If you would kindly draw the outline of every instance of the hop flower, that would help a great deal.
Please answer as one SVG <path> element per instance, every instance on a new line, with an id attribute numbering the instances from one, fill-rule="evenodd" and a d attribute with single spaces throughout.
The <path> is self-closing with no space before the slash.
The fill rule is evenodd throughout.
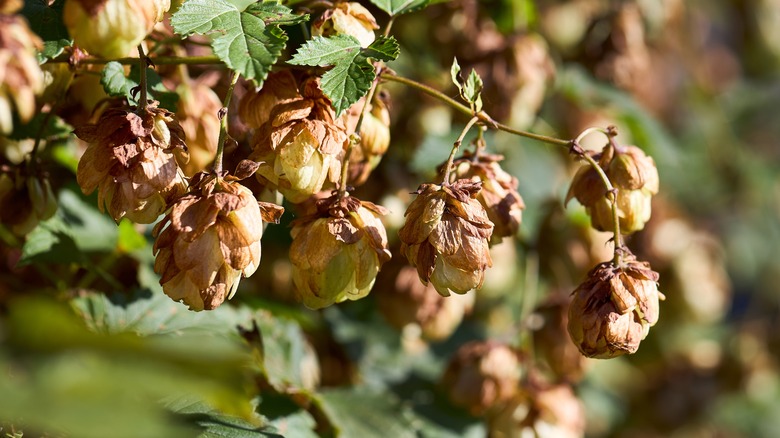
<path id="1" fill-rule="evenodd" d="M 11 232 L 20 237 L 25 235 L 38 225 L 38 223 L 53 216 L 57 209 L 56 198 L 45 175 L 39 174 L 29 174 L 26 170 L 26 163 L 16 167 L 0 166 L 0 224 L 5 225 Z"/>
<path id="2" fill-rule="evenodd" d="M 617 206 L 621 231 L 626 234 L 641 230 L 649 219 L 651 214 L 651 198 L 659 191 L 659 177 L 653 159 L 636 146 L 614 147 L 608 144 L 596 158 L 617 191 Z M 612 204 L 606 196 L 604 185 L 597 172 L 587 164 L 579 170 L 573 180 L 566 198 L 567 203 L 573 196 L 584 206 L 591 217 L 592 226 L 600 231 L 610 231 L 613 227 Z"/>
<path id="3" fill-rule="evenodd" d="M 379 98 L 374 100 L 364 116 L 359 133 L 360 141 L 352 150 L 349 163 L 349 182 L 356 186 L 362 185 L 367 179 L 370 174 L 377 166 L 388 149 L 390 142 L 390 118 L 386 103 Z M 346 123 L 349 132 L 354 132 L 365 102 L 361 99 L 345 113 Z"/>
<path id="4" fill-rule="evenodd" d="M 163 220 L 154 227 L 153 233 L 156 238 L 153 249 L 156 255 L 154 270 L 161 276 L 160 283 L 165 293 L 174 300 L 184 302 L 192 310 L 212 310 L 235 294 L 241 276 L 247 277 L 254 273 L 259 264 L 261 253 L 260 241 L 263 231 L 263 221 L 276 222 L 283 211 L 281 207 L 267 203 L 258 203 L 249 189 L 236 182 L 252 173 L 238 169 L 235 176 L 221 177 L 213 174 L 199 173 L 193 179 L 189 193 L 177 200 Z M 255 168 L 246 162 L 241 163 L 246 166 Z"/>
<path id="5" fill-rule="evenodd" d="M 282 70 L 277 72 L 271 72 L 263 83 L 263 87 L 258 90 L 249 90 L 242 98 L 239 105 L 239 115 L 242 121 L 250 128 L 255 129 L 260 127 L 270 120 L 272 111 L 275 106 L 301 99 L 302 97 L 298 90 L 298 82 L 290 70 Z"/>
<path id="6" fill-rule="evenodd" d="M 291 202 L 298 203 L 323 189 L 327 182 L 334 183 L 338 181 L 341 171 L 341 163 L 347 138 L 346 128 L 341 120 L 337 120 L 329 100 L 322 94 L 316 78 L 308 78 L 302 82 L 294 99 L 279 98 L 284 94 L 277 90 L 273 91 L 266 83 L 260 95 L 268 88 L 272 96 L 265 97 L 257 96 L 253 98 L 264 108 L 270 103 L 276 101 L 270 112 L 270 117 L 259 127 L 254 136 L 254 153 L 249 157 L 261 163 L 257 173 L 260 181 L 277 188 Z M 245 104 L 243 114 L 248 117 L 250 126 L 266 119 L 256 110 L 252 111 Z M 285 80 L 288 86 L 296 83 Z"/>
<path id="7" fill-rule="evenodd" d="M 35 96 L 44 90 L 44 78 L 36 58 L 37 49 L 42 47 L 42 43 L 39 37 L 30 31 L 24 19 L 20 16 L 0 14 L 0 134 L 9 134 L 13 129 L 13 113 L 11 109 L 15 109 L 21 121 L 26 122 L 30 120 L 34 114 L 36 109 Z M 12 3 L 8 10 L 16 8 Z"/>
<path id="8" fill-rule="evenodd" d="M 466 180 L 459 180 L 452 184 L 423 184 L 417 191 L 418 196 L 409 206 L 406 213 L 406 222 L 398 232 L 402 243 L 401 251 L 413 266 L 417 268 L 418 275 L 424 284 L 431 282 L 439 293 L 447 297 L 451 292 L 464 293 L 472 289 L 481 287 L 486 269 L 492 265 L 488 243 L 493 230 L 493 225 L 483 207 L 475 198 L 480 188 L 480 184 Z"/>
<path id="9" fill-rule="evenodd" d="M 574 291 L 574 296 L 569 308 L 568 331 L 573 341 L 583 355 L 595 358 L 609 358 L 636 352 L 640 343 L 647 335 L 651 326 L 657 322 L 659 314 L 659 299 L 664 299 L 657 287 L 658 274 L 650 269 L 649 263 L 639 262 L 629 253 L 623 256 L 623 262 L 616 266 L 612 261 L 599 264 L 588 275 L 588 279 Z"/>
<path id="10" fill-rule="evenodd" d="M 387 236 L 379 215 L 385 214 L 385 210 L 380 206 L 348 196 L 339 199 L 337 194 L 317 202 L 316 211 L 295 221 L 291 232 L 293 239 L 290 249 L 290 259 L 293 265 L 292 277 L 296 290 L 296 298 L 310 308 L 320 308 L 349 299 L 356 300 L 366 296 L 372 288 L 381 265 L 391 258 L 387 245 Z"/>
<path id="11" fill-rule="evenodd" d="M 63 12 L 63 21 L 76 45 L 92 54 L 108 58 L 125 56 L 143 40 L 151 31 L 156 23 L 162 20 L 164 14 L 170 7 L 170 0 L 66 0 Z"/>
<path id="12" fill-rule="evenodd" d="M 185 192 L 186 184 L 176 162 L 174 154 L 179 155 L 182 161 L 186 161 L 186 148 L 182 129 L 171 113 L 157 107 L 157 102 L 152 102 L 143 110 L 117 108 L 108 110 L 102 115 L 96 124 L 83 125 L 74 131 L 77 136 L 90 144 L 78 164 L 77 180 L 84 194 L 89 194 L 98 188 L 98 204 L 101 211 L 106 207 L 116 222 L 125 217 L 137 223 L 153 223 L 171 201 Z"/>
<path id="13" fill-rule="evenodd" d="M 522 220 L 522 211 L 526 206 L 517 190 L 518 180 L 500 167 L 499 162 L 503 160 L 503 156 L 497 155 L 479 154 L 475 157 L 467 153 L 461 158 L 455 161 L 455 172 L 458 178 L 463 178 L 482 183 L 482 188 L 476 197 L 485 209 L 490 220 L 494 225 L 494 230 L 491 239 L 491 244 L 499 243 L 504 237 L 513 237 L 517 232 Z"/>
<path id="14" fill-rule="evenodd" d="M 464 408 L 474 415 L 481 415 L 499 407 L 513 398 L 517 393 L 522 371 L 518 355 L 511 347 L 494 341 L 474 341 L 461 346 L 450 361 L 442 379 L 442 385 L 446 390 L 452 403 Z"/>
<path id="15" fill-rule="evenodd" d="M 217 95 L 206 83 L 197 80 L 181 85 L 178 89 L 180 98 L 177 104 L 177 115 L 183 131 L 186 135 L 189 155 L 189 161 L 185 163 L 180 163 L 185 175 L 190 176 L 205 169 L 214 159 L 216 154 L 220 125 L 218 114 L 222 107 L 222 103 Z"/>
<path id="16" fill-rule="evenodd" d="M 425 285 L 421 284 L 414 268 L 407 265 L 394 272 L 395 281 L 377 294 L 378 306 L 379 310 L 390 324 L 398 329 L 403 329 L 411 324 L 418 326 L 423 340 L 436 341 L 448 338 L 455 330 L 462 321 L 464 316 L 472 310 L 475 299 L 475 293 L 445 297 L 437 293 L 432 284 Z"/>
<path id="17" fill-rule="evenodd" d="M 355 2 L 339 2 L 334 5 L 332 9 L 326 10 L 312 25 L 312 35 L 317 36 L 330 36 L 336 34 L 341 34 L 353 36 L 359 41 L 362 47 L 367 47 L 375 40 L 374 30 L 379 28 L 374 16 L 363 6 L 359 3 Z"/>

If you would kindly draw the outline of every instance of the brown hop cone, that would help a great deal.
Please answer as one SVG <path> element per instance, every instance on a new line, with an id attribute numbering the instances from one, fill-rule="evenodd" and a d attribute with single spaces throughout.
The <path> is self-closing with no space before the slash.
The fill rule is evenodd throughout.
<path id="1" fill-rule="evenodd" d="M 385 208 L 347 195 L 340 199 L 337 194 L 316 202 L 316 211 L 294 221 L 291 233 L 293 240 L 290 249 L 290 259 L 293 265 L 292 276 L 296 291 L 296 298 L 309 308 L 318 309 L 349 299 L 355 300 L 365 297 L 372 288 L 381 265 L 390 259 L 391 255 L 387 247 L 387 235 L 379 216 L 386 214 Z"/>
<path id="2" fill-rule="evenodd" d="M 588 279 L 576 289 L 569 310 L 568 331 L 572 340 L 584 356 L 595 358 L 609 358 L 636 352 L 640 343 L 647 335 L 651 326 L 657 322 L 659 314 L 659 299 L 664 299 L 657 286 L 658 274 L 645 262 L 638 262 L 631 253 L 623 255 L 623 262 L 617 266 L 611 261 L 598 264 L 588 275 Z"/>
<path id="3" fill-rule="evenodd" d="M 449 296 L 450 292 L 463 293 L 482 286 L 486 269 L 492 265 L 488 243 L 493 230 L 493 225 L 483 207 L 476 198 L 481 183 L 462 179 L 450 184 L 424 184 L 417 189 L 417 196 L 407 209 L 405 225 L 398 231 L 402 243 L 401 251 L 417 270 L 420 279 L 425 285 L 430 281 L 438 292 L 444 296 Z"/>
<path id="4" fill-rule="evenodd" d="M 338 2 L 332 8 L 325 11 L 312 25 L 311 32 L 313 36 L 330 36 L 340 34 L 349 35 L 355 37 L 360 43 L 363 48 L 367 47 L 375 40 L 374 30 L 379 28 L 375 18 L 364 6 L 357 2 Z"/>
<path id="5" fill-rule="evenodd" d="M 186 176 L 190 176 L 205 169 L 214 159 L 216 154 L 220 125 L 218 114 L 222 107 L 222 103 L 218 96 L 205 81 L 195 80 L 181 85 L 177 90 L 180 98 L 177 104 L 177 116 L 180 124 L 186 136 L 189 155 L 189 161 L 180 164 Z"/>
<path id="6" fill-rule="evenodd" d="M 187 161 L 183 130 L 170 112 L 156 107 L 158 102 L 152 102 L 143 110 L 132 108 L 116 108 L 105 111 L 96 124 L 89 124 L 76 128 L 75 135 L 90 144 L 78 163 L 77 180 L 84 194 L 89 194 L 98 188 L 98 204 L 101 211 L 106 207 L 116 222 L 125 217 L 136 223 L 153 223 L 171 202 L 186 191 L 186 183 L 176 161 L 175 155 L 179 155 L 181 161 Z"/>
<path id="7" fill-rule="evenodd" d="M 257 130 L 253 138 L 254 153 L 249 157 L 261 163 L 257 173 L 258 179 L 265 184 L 275 187 L 291 202 L 298 203 L 323 189 L 327 183 L 334 183 L 339 180 L 341 171 L 341 161 L 348 138 L 343 121 L 335 118 L 335 114 L 329 101 L 320 90 L 317 78 L 308 78 L 301 82 L 296 91 L 298 97 L 291 99 L 280 99 L 272 107 L 269 118 Z M 264 105 L 276 100 L 282 93 L 278 91 L 268 91 L 275 96 L 253 98 Z M 244 113 L 250 125 L 264 119 L 245 107 Z M 269 87 L 266 82 L 263 90 Z"/>
<path id="8" fill-rule="evenodd" d="M 475 293 L 445 297 L 437 293 L 432 284 L 424 285 L 419 281 L 415 268 L 407 265 L 393 271 L 394 281 L 381 290 L 377 297 L 378 309 L 392 326 L 400 330 L 404 329 L 410 325 L 417 325 L 422 338 L 429 341 L 438 341 L 448 338 L 460 324 L 466 314 L 472 310 L 475 299 Z"/>
<path id="9" fill-rule="evenodd" d="M 28 173 L 26 163 L 19 166 L 0 166 L 0 223 L 17 236 L 24 236 L 37 226 L 39 222 L 47 219 L 54 215 L 57 209 L 56 198 L 45 175 Z"/>
<path id="10" fill-rule="evenodd" d="M 239 107 L 239 115 L 242 121 L 250 128 L 255 129 L 260 127 L 270 120 L 271 113 L 275 106 L 296 100 L 300 100 L 302 97 L 298 90 L 298 83 L 290 70 L 283 70 L 276 72 L 270 72 L 261 89 L 248 91 L 242 98 Z"/>
<path id="11" fill-rule="evenodd" d="M 625 146 L 615 147 L 608 145 L 595 157 L 617 191 L 617 206 L 621 232 L 628 234 L 642 229 L 651 216 L 651 198 L 659 191 L 659 177 L 653 159 L 645 154 L 642 150 L 634 146 Z M 592 227 L 600 231 L 611 231 L 613 227 L 612 205 L 602 181 L 597 172 L 590 165 L 584 165 L 575 175 L 566 198 L 567 203 L 573 196 L 584 206 L 591 218 Z"/>
<path id="12" fill-rule="evenodd" d="M 35 96 L 44 90 L 44 78 L 36 57 L 37 50 L 43 46 L 39 37 L 30 30 L 26 22 L 21 16 L 0 14 L 0 134 L 9 134 L 13 129 L 13 109 L 23 123 L 29 121 L 35 113 L 36 107 Z"/>
<path id="13" fill-rule="evenodd" d="M 187 304 L 191 310 L 212 310 L 234 295 L 241 277 L 248 277 L 258 268 L 261 254 L 260 240 L 263 232 L 263 222 L 276 222 L 283 212 L 282 207 L 267 203 L 258 203 L 250 190 L 236 181 L 250 176 L 257 164 L 246 160 L 240 163 L 235 176 L 219 176 L 212 174 L 200 173 L 193 177 L 189 192 L 175 201 L 169 213 L 154 228 L 153 233 L 156 238 L 153 249 L 156 255 L 154 270 L 161 276 L 160 283 L 165 293 L 174 300 Z"/>
<path id="14" fill-rule="evenodd" d="M 481 180 L 482 188 L 476 197 L 485 209 L 490 220 L 495 225 L 491 239 L 491 244 L 499 243 L 505 237 L 513 237 L 517 232 L 522 220 L 522 210 L 526 207 L 517 189 L 518 182 L 516 178 L 505 172 L 498 163 L 503 160 L 503 156 L 479 153 L 476 158 L 472 154 L 468 153 L 461 158 L 455 161 L 455 172 L 458 178 L 469 179 L 476 182 Z"/>
<path id="15" fill-rule="evenodd" d="M 350 156 L 349 167 L 349 181 L 351 185 L 358 186 L 365 182 L 373 170 L 377 167 L 390 144 L 390 116 L 384 98 L 376 98 L 366 111 L 360 128 L 359 141 L 353 148 Z M 352 105 L 343 117 L 350 133 L 354 133 L 364 105 L 364 99 Z"/>
<path id="16" fill-rule="evenodd" d="M 151 32 L 156 23 L 162 20 L 165 13 L 170 7 L 170 0 L 66 0 L 63 11 L 63 21 L 76 45 L 92 54 L 108 58 L 126 56 Z"/>
<path id="17" fill-rule="evenodd" d="M 442 385 L 453 404 L 466 409 L 473 415 L 482 415 L 499 408 L 505 403 L 511 400 L 517 393 L 522 373 L 520 361 L 517 352 L 510 347 L 495 341 L 473 341 L 461 346 L 450 361 L 442 379 Z"/>

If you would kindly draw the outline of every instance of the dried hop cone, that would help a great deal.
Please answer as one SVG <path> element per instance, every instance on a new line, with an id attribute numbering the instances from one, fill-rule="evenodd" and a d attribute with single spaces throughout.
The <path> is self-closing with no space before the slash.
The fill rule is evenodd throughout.
<path id="1" fill-rule="evenodd" d="M 19 166 L 0 166 L 0 224 L 6 227 L 14 234 L 18 236 L 24 236 L 37 226 L 39 222 L 47 219 L 55 214 L 57 207 L 56 198 L 45 175 L 41 174 L 28 174 L 27 167 L 24 163 Z"/>
<path id="2" fill-rule="evenodd" d="M 492 341 L 475 341 L 462 345 L 450 361 L 442 379 L 442 384 L 453 404 L 464 408 L 474 415 L 481 415 L 499 408 L 505 403 L 511 400 L 517 393 L 522 373 L 521 365 L 517 352 L 507 345 Z"/>
<path id="3" fill-rule="evenodd" d="M 125 217 L 136 223 L 152 223 L 164 212 L 170 202 L 186 191 L 186 183 L 176 161 L 176 154 L 183 163 L 187 161 L 183 130 L 170 112 L 156 107 L 158 102 L 152 102 L 143 109 L 129 108 L 116 108 L 105 111 L 96 124 L 89 124 L 76 128 L 75 135 L 90 144 L 78 163 L 77 180 L 84 194 L 89 194 L 98 188 L 98 204 L 101 210 L 106 208 L 116 222 Z"/>
<path id="4" fill-rule="evenodd" d="M 340 2 L 335 4 L 332 8 L 325 11 L 312 25 L 311 31 L 313 36 L 330 36 L 340 34 L 349 35 L 357 39 L 360 43 L 362 47 L 367 47 L 375 40 L 374 30 L 379 28 L 375 18 L 366 8 L 359 3 L 355 2 Z"/>
<path id="5" fill-rule="evenodd" d="M 170 0 L 67 0 L 64 5 L 63 18 L 64 23 L 74 41 L 74 44 L 92 54 L 108 58 L 125 56 L 141 42 L 151 31 L 157 22 L 162 21 L 164 15 L 170 7 Z"/>
<path id="6" fill-rule="evenodd" d="M 22 122 L 28 122 L 35 113 L 36 107 L 35 96 L 44 90 L 44 77 L 36 57 L 37 50 L 43 46 L 39 37 L 30 30 L 26 22 L 21 16 L 0 14 L 0 134 L 9 134 L 13 129 L 13 108 Z"/>
<path id="7" fill-rule="evenodd" d="M 651 326 L 657 322 L 659 314 L 659 299 L 664 299 L 657 286 L 658 274 L 652 270 L 647 262 L 638 262 L 631 253 L 623 255 L 623 261 L 617 266 L 612 261 L 601 263 L 588 273 L 588 279 L 576 289 L 569 310 L 568 331 L 572 340 L 584 356 L 595 358 L 610 358 L 636 352 L 640 343 L 647 335 Z"/>
<path id="8" fill-rule="evenodd" d="M 617 191 L 617 204 L 620 228 L 622 233 L 630 233 L 643 229 L 651 214 L 651 198 L 659 191 L 659 177 L 653 158 L 646 155 L 642 150 L 634 146 L 625 146 L 615 147 L 608 145 L 595 157 Z M 573 196 L 584 206 L 591 218 L 592 227 L 600 231 L 611 231 L 613 227 L 612 205 L 599 175 L 591 166 L 585 165 L 575 175 L 566 198 L 567 203 Z"/>
<path id="9" fill-rule="evenodd" d="M 523 200 L 517 190 L 518 180 L 500 167 L 499 162 L 503 160 L 503 156 L 479 153 L 476 157 L 468 153 L 461 158 L 455 161 L 455 172 L 458 178 L 463 178 L 482 183 L 482 188 L 476 197 L 486 210 L 488 217 L 494 226 L 490 244 L 499 243 L 505 237 L 512 237 L 518 232 L 522 219 L 522 211 L 525 207 Z"/>
<path id="10" fill-rule="evenodd" d="M 154 228 L 153 233 L 156 238 L 153 249 L 156 255 L 154 270 L 161 276 L 160 283 L 165 293 L 174 300 L 183 302 L 192 310 L 212 310 L 235 294 L 241 276 L 247 277 L 254 273 L 259 264 L 261 253 L 260 241 L 263 231 L 263 222 L 277 222 L 283 211 L 281 207 L 267 203 L 258 203 L 250 190 L 237 182 L 254 172 L 257 164 L 245 160 L 239 164 L 235 176 L 219 176 L 212 174 L 200 173 L 193 177 L 190 191 L 175 202 L 170 211 Z"/>
<path id="11" fill-rule="evenodd" d="M 416 191 L 418 195 L 406 210 L 406 222 L 398 232 L 402 243 L 401 251 L 413 266 L 417 268 L 418 276 L 424 284 L 431 282 L 440 294 L 447 296 L 452 292 L 463 293 L 483 285 L 485 269 L 493 265 L 489 252 L 489 240 L 493 231 L 493 225 L 483 207 L 476 198 L 481 183 L 462 179 L 450 184 L 424 184 Z"/>
<path id="12" fill-rule="evenodd" d="M 259 126 L 253 138 L 254 148 L 251 158 L 262 163 L 256 174 L 261 182 L 276 188 L 291 202 L 299 203 L 323 189 L 328 183 L 332 184 L 338 181 L 341 173 L 341 161 L 348 138 L 343 121 L 336 118 L 330 102 L 320 89 L 317 78 L 307 78 L 299 84 L 288 71 L 281 77 L 275 78 L 273 83 L 293 87 L 282 91 L 266 82 L 260 93 L 248 95 L 249 103 L 241 106 L 241 115 L 247 124 Z M 271 108 L 269 117 L 252 107 L 251 102 L 255 102 L 262 109 Z"/>
<path id="13" fill-rule="evenodd" d="M 289 253 L 293 268 L 292 274 L 297 299 L 309 308 L 318 309 L 349 299 L 354 300 L 362 298 L 370 292 L 382 264 L 389 260 L 391 256 L 387 246 L 386 230 L 378 216 L 386 214 L 385 208 L 347 195 L 341 198 L 336 194 L 316 202 L 316 211 L 294 221 L 291 233 L 293 238 Z"/>

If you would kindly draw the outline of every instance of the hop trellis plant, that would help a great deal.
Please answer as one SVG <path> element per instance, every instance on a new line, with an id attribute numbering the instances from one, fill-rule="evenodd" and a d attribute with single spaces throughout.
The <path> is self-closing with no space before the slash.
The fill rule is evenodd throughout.
<path id="1" fill-rule="evenodd" d="M 429 2 L 302 2 L 300 8 L 269 0 L 236 7 L 239 2 L 199 0 L 182 1 L 173 12 L 169 1 L 66 0 L 57 17 L 68 32 L 43 46 L 12 1 L 0 2 L 0 99 L 0 144 L 4 153 L 0 167 L 0 220 L 19 247 L 41 222 L 55 215 L 56 196 L 69 182 L 44 170 L 62 138 L 80 149 L 73 179 L 85 196 L 97 191 L 97 207 L 117 223 L 153 238 L 154 269 L 163 293 L 193 311 L 212 311 L 237 296 L 281 299 L 263 292 L 287 280 L 283 301 L 318 310 L 365 298 L 375 286 L 388 288 L 379 301 L 392 324 L 404 332 L 417 326 L 419 342 L 449 337 L 479 297 L 500 261 L 492 253 L 497 246 L 517 243 L 526 206 L 517 177 L 506 170 L 503 156 L 488 151 L 491 131 L 499 131 L 563 147 L 583 164 L 573 177 L 565 200 L 578 199 L 596 230 L 611 232 L 612 259 L 598 263 L 571 295 L 567 326 L 574 345 L 587 357 L 610 358 L 635 352 L 660 317 L 658 273 L 631 254 L 623 236 L 641 230 L 651 218 L 651 198 L 659 192 L 659 177 L 653 159 L 636 146 L 620 145 L 615 128 L 591 128 L 571 140 L 518 130 L 492 119 L 482 77 L 473 70 L 464 79 L 457 59 L 450 70 L 459 99 L 398 74 L 388 65 L 400 55 L 400 45 L 392 35 L 394 18 L 425 6 Z M 541 434 L 534 420 L 521 426 L 506 415 L 524 406 L 547 406 L 541 398 L 556 393 L 573 405 L 578 418 L 559 419 L 557 427 L 582 434 L 582 415 L 570 382 L 541 377 L 525 347 L 490 340 L 463 345 L 442 377 L 453 402 L 511 436 L 528 427 Z M 430 171 L 426 180 L 408 170 L 397 157 L 379 174 L 382 162 L 399 145 L 393 127 L 393 88 L 389 82 L 424 92 L 465 115 L 467 120 L 444 163 Z M 69 98 L 45 100 L 52 87 L 85 82 L 100 74 L 100 98 L 87 105 L 78 100 L 76 84 L 53 94 Z M 264 270 L 263 239 L 266 234 L 285 235 L 279 221 L 289 225 L 288 249 Z M 15 163 L 6 154 L 25 132 L 37 132 L 33 147 Z M 408 200 L 402 226 L 387 219 L 395 213 L 379 204 L 393 197 Z M 56 80 L 33 61 L 36 55 L 47 66 L 69 63 L 66 80 Z M 581 139 L 590 134 L 604 135 L 604 148 L 597 153 L 583 149 Z M 52 120 L 72 125 L 72 133 L 59 137 L 49 126 Z M 406 199 L 385 189 L 403 181 L 409 182 Z M 448 305 L 450 294 L 470 294 L 468 304 Z M 260 274 L 264 277 L 243 293 L 241 279 Z M 392 256 L 398 267 L 382 272 Z M 514 293 L 536 296 L 518 285 Z M 190 80 L 195 73 L 204 73 L 205 79 Z M 388 272 L 403 279 L 381 277 Z M 174 89 L 183 94 L 177 104 Z"/>

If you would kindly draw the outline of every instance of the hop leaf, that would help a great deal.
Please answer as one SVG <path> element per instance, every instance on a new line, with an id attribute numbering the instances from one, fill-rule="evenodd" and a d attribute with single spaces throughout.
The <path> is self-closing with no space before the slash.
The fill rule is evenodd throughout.
<path id="1" fill-rule="evenodd" d="M 246 78 L 255 80 L 260 86 L 286 45 L 287 36 L 280 26 L 300 23 L 308 20 L 308 15 L 294 15 L 292 10 L 275 2 L 264 2 L 252 4 L 242 11 L 226 0 L 189 0 L 173 15 L 171 22 L 176 32 L 183 36 L 194 34 L 214 34 L 212 45 L 214 53 L 232 69 Z"/>
<path id="2" fill-rule="evenodd" d="M 372 3 L 392 16 L 400 15 L 420 9 L 425 7 L 432 2 L 429 0 L 371 0 Z"/>
<path id="3" fill-rule="evenodd" d="M 321 89 L 331 101 L 338 116 L 367 93 L 375 76 L 375 70 L 369 59 L 388 61 L 395 60 L 399 53 L 399 47 L 397 41 L 392 37 L 381 37 L 376 40 L 368 47 L 363 49 L 357 39 L 351 36 L 341 34 L 329 38 L 318 37 L 311 40 L 301 47 L 291 60 L 290 64 L 326 67 L 334 66 L 322 76 Z"/>
<path id="4" fill-rule="evenodd" d="M 454 58 L 450 73 L 453 82 L 457 87 L 462 98 L 470 104 L 472 110 L 476 112 L 481 111 L 482 107 L 481 92 L 483 88 L 483 82 L 480 76 L 473 69 L 466 80 L 464 82 L 460 76 L 461 68 L 456 58 Z"/>

